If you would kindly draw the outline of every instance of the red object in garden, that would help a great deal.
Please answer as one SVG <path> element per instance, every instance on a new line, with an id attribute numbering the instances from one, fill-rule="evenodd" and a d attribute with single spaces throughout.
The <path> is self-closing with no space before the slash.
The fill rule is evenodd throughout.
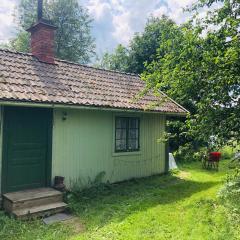
<path id="1" fill-rule="evenodd" d="M 221 153 L 219 152 L 210 152 L 209 156 L 209 160 L 212 161 L 214 161 L 219 162 L 219 161 L 221 157 Z"/>
<path id="2" fill-rule="evenodd" d="M 219 152 L 211 152 L 210 151 L 209 156 L 207 167 L 210 168 L 216 168 L 214 169 L 218 170 L 220 158 L 221 158 L 221 153 Z"/>

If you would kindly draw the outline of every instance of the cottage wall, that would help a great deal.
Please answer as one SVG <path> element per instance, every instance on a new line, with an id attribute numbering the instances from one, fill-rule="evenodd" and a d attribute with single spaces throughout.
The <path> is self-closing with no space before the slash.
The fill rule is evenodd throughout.
<path id="1" fill-rule="evenodd" d="M 165 144 L 161 143 L 157 141 L 163 134 L 165 130 L 165 116 L 147 113 L 143 114 L 131 114 L 129 115 L 140 117 L 141 121 L 140 126 L 140 142 L 141 148 L 140 152 L 126 153 L 114 153 L 115 115 L 126 116 L 130 114 L 122 113 L 118 113 L 107 111 L 57 109 L 59 110 L 54 110 L 53 137 L 52 176 L 64 176 L 67 185 L 86 185 L 89 180 L 93 181 L 101 172 L 105 172 L 104 181 L 108 181 L 112 182 L 121 181 L 133 178 L 143 177 L 165 172 Z"/>

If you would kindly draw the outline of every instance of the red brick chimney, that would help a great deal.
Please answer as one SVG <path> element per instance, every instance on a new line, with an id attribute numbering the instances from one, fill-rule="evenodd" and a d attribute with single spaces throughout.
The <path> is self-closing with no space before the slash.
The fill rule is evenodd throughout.
<path id="1" fill-rule="evenodd" d="M 54 32 L 57 28 L 50 23 L 51 22 L 42 18 L 42 0 L 38 0 L 38 19 L 37 23 L 30 27 L 30 28 L 26 30 L 31 33 L 31 50 L 32 54 L 38 58 L 41 61 L 48 63 L 54 64 L 54 56 L 55 58 L 54 49 Z"/>

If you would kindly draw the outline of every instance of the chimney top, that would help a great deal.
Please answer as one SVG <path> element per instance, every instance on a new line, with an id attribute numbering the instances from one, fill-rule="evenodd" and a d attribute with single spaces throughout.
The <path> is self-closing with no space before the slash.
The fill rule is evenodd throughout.
<path id="1" fill-rule="evenodd" d="M 45 25 L 50 28 L 55 29 L 53 30 L 57 29 L 52 23 L 50 20 L 47 20 L 43 18 L 43 0 L 38 0 L 37 13 L 37 23 L 33 24 L 29 29 L 27 29 L 28 32 L 32 32 L 39 24 Z"/>
<path id="2" fill-rule="evenodd" d="M 38 0 L 38 22 L 41 18 L 42 19 L 43 5 L 43 0 Z"/>
<path id="3" fill-rule="evenodd" d="M 37 13 L 38 17 L 38 21 L 42 19 L 43 15 L 43 0 L 38 0 L 38 8 Z"/>
<path id="4" fill-rule="evenodd" d="M 51 21 L 46 19 L 40 18 L 42 19 L 38 19 L 38 21 L 29 28 L 25 31 L 27 31 L 31 33 L 38 28 L 39 25 L 45 26 L 47 28 L 55 30 L 57 29 L 57 27 L 53 25 Z"/>
<path id="5" fill-rule="evenodd" d="M 57 28 L 50 21 L 43 18 L 43 0 L 38 0 L 38 18 L 37 23 L 36 23 L 26 30 L 31 33 L 31 50 L 32 54 L 38 58 L 41 61 L 54 64 L 54 32 Z"/>

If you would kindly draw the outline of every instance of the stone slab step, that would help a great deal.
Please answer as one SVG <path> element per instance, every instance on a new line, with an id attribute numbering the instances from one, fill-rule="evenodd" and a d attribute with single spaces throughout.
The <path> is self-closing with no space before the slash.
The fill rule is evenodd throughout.
<path id="1" fill-rule="evenodd" d="M 30 208 L 20 209 L 12 211 L 12 213 L 11 214 L 18 219 L 29 219 L 36 217 L 40 217 L 49 216 L 53 214 L 62 212 L 66 209 L 67 205 L 66 203 L 62 202 L 58 202 L 56 203 L 48 204 L 34 207 Z"/>

